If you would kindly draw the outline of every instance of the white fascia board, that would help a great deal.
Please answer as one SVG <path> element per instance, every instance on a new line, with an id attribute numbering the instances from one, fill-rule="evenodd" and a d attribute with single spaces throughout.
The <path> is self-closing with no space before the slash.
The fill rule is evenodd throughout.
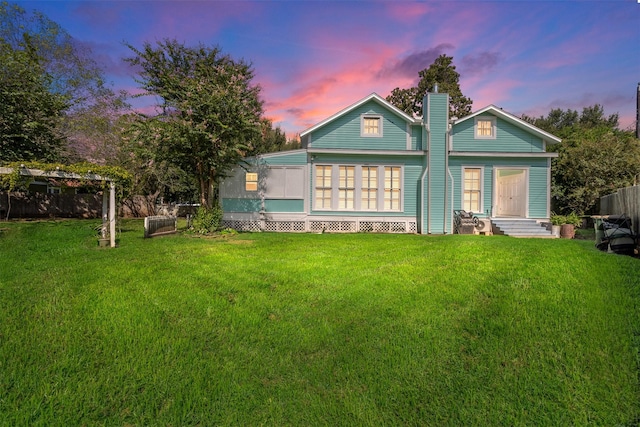
<path id="1" fill-rule="evenodd" d="M 513 158 L 557 158 L 559 153 L 551 152 L 466 152 L 452 151 L 448 153 L 450 156 L 467 157 L 490 157 Z"/>
<path id="2" fill-rule="evenodd" d="M 535 134 L 545 141 L 556 143 L 560 143 L 561 139 L 507 112 L 493 105 L 489 105 L 469 115 L 455 121 L 452 125 L 456 125 L 484 113 L 488 112 L 505 120 L 519 127 Z"/>
<path id="3" fill-rule="evenodd" d="M 391 104 L 378 94 L 373 93 L 368 96 L 355 103 L 336 113 L 324 120 L 300 133 L 300 137 L 302 137 L 329 123 L 343 115 L 348 113 L 351 111 L 372 100 L 375 101 L 384 107 L 388 109 L 412 124 L 419 124 L 420 121 L 408 115 L 404 112 Z"/>
<path id="4" fill-rule="evenodd" d="M 378 155 L 401 156 L 424 156 L 426 152 L 424 151 L 410 150 L 412 151 L 400 150 L 365 150 L 343 149 L 317 149 L 309 148 L 308 151 L 309 154 L 336 154 L 359 155 Z"/>

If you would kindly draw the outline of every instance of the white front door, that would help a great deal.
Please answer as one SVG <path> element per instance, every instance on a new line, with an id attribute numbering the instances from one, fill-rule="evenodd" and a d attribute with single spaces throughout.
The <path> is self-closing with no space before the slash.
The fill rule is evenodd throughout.
<path id="1" fill-rule="evenodd" d="M 512 168 L 506 169 L 496 169 L 496 186 L 497 196 L 496 200 L 497 216 L 510 217 L 526 217 L 527 189 L 527 169 L 516 169 Z"/>

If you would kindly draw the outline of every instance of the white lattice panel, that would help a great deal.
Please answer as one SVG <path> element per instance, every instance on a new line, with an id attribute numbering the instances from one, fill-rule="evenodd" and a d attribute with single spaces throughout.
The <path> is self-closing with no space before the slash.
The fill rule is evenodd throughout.
<path id="1" fill-rule="evenodd" d="M 265 224 L 265 231 L 278 232 L 305 232 L 305 221 L 266 221 Z"/>
<path id="2" fill-rule="evenodd" d="M 311 221 L 310 226 L 310 231 L 315 232 L 356 232 L 356 225 L 355 221 Z"/>
<path id="3" fill-rule="evenodd" d="M 257 232 L 261 231 L 260 222 L 256 221 L 245 220 L 247 221 L 239 220 L 223 220 L 222 223 L 223 228 L 231 228 L 240 231 L 244 231 Z"/>

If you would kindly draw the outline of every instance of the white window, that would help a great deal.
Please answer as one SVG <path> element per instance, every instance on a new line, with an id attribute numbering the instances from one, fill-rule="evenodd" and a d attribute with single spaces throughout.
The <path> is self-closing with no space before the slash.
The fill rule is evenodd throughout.
<path id="1" fill-rule="evenodd" d="M 373 115 L 362 115 L 361 118 L 361 136 L 366 137 L 381 137 L 383 133 L 382 118 L 381 116 Z"/>
<path id="2" fill-rule="evenodd" d="M 386 211 L 400 211 L 402 207 L 402 166 L 384 166 L 334 165 L 315 165 L 314 209 L 321 210 Z"/>
<path id="3" fill-rule="evenodd" d="M 327 165 L 316 165 L 315 172 L 316 173 L 315 180 L 315 209 L 331 209 L 331 195 L 332 191 L 331 182 L 332 167 Z"/>
<path id="4" fill-rule="evenodd" d="M 475 139 L 495 139 L 496 135 L 496 122 L 495 118 L 489 117 L 476 117 L 475 122 Z"/>
<path id="5" fill-rule="evenodd" d="M 377 210 L 378 176 L 378 167 L 363 166 L 362 169 L 361 203 L 361 210 Z"/>
<path id="6" fill-rule="evenodd" d="M 384 210 L 400 210 L 400 185 L 401 181 L 400 177 L 401 167 L 384 167 Z"/>
<path id="7" fill-rule="evenodd" d="M 245 191 L 249 192 L 252 191 L 257 191 L 258 189 L 258 175 L 257 173 L 253 173 L 247 172 L 245 175 Z"/>
<path id="8" fill-rule="evenodd" d="M 355 166 L 339 166 L 339 174 L 338 197 L 338 209 L 354 209 L 355 191 Z"/>
<path id="9" fill-rule="evenodd" d="M 482 192 L 482 168 L 463 168 L 463 192 L 462 209 L 466 211 L 476 212 L 474 213 L 482 212 L 482 204 L 481 200 Z"/>

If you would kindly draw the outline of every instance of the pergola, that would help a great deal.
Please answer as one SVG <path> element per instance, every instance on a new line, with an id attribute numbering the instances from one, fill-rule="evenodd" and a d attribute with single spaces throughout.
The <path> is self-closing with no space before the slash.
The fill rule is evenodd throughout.
<path id="1" fill-rule="evenodd" d="M 54 171 L 45 171 L 38 169 L 34 169 L 21 166 L 19 172 L 21 176 L 33 177 L 56 178 L 68 180 L 76 180 L 105 182 L 109 182 L 109 192 L 103 191 L 102 218 L 102 224 L 101 235 L 103 239 L 109 239 L 111 247 L 115 247 L 116 223 L 115 190 L 115 184 L 111 178 L 89 172 L 83 175 L 71 172 L 67 172 L 57 169 Z M 14 174 L 14 168 L 0 167 L 0 175 Z"/>

